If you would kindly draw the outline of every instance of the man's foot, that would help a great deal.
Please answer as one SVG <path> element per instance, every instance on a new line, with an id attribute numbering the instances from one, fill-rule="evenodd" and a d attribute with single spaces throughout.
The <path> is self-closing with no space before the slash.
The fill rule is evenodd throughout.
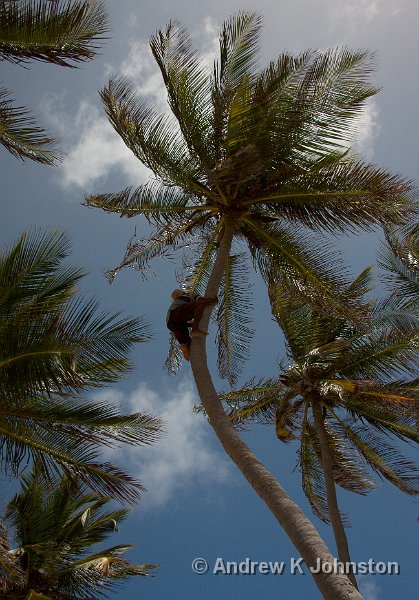
<path id="1" fill-rule="evenodd" d="M 202 331 L 198 329 L 196 330 L 192 330 L 190 334 L 191 337 L 207 336 L 208 334 L 208 332 L 206 332 Z"/>

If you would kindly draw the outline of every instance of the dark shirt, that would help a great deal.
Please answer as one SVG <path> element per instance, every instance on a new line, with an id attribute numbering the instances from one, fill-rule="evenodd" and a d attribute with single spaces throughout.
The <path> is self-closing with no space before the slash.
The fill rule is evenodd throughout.
<path id="1" fill-rule="evenodd" d="M 189 293 L 185 292 L 185 293 L 177 297 L 171 304 L 168 310 L 166 319 L 166 323 L 168 323 L 170 316 L 171 312 L 183 304 L 195 301 L 195 300 L 201 296 L 198 295 L 193 293 Z"/>

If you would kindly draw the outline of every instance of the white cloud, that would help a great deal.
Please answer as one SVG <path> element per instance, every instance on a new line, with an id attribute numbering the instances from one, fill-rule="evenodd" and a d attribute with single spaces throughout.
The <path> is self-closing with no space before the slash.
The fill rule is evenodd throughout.
<path id="1" fill-rule="evenodd" d="M 110 125 L 96 96 L 94 100 L 82 99 L 73 113 L 66 105 L 66 96 L 49 94 L 44 97 L 42 110 L 55 131 L 59 131 L 66 149 L 66 155 L 59 171 L 59 183 L 66 188 L 77 186 L 87 192 L 93 191 L 98 180 L 104 181 L 107 177 L 117 172 L 124 174 L 127 185 L 139 185 L 150 178 L 151 172 L 133 155 Z M 168 113 L 167 94 L 159 69 L 151 53 L 148 43 L 144 41 L 132 40 L 129 44 L 129 49 L 125 59 L 118 65 L 106 65 L 105 72 L 108 77 L 113 73 L 120 75 L 131 81 L 138 93 L 145 97 L 162 113 Z M 203 62 L 211 67 L 215 56 L 218 40 L 218 25 L 208 16 L 192 36 L 198 40 Z"/>
<path id="2" fill-rule="evenodd" d="M 203 63 L 209 70 L 212 74 L 213 63 L 219 52 L 219 35 L 220 25 L 210 16 L 204 18 L 199 28 L 192 32 L 191 36 L 196 48 L 199 50 L 201 59 Z"/>
<path id="3" fill-rule="evenodd" d="M 337 29 L 341 29 L 343 24 L 345 29 L 351 33 L 355 32 L 358 26 L 372 21 L 377 15 L 379 6 L 382 2 L 382 0 L 347 0 L 344 2 L 333 2 L 328 12 L 332 30 Z"/>
<path id="4" fill-rule="evenodd" d="M 397 16 L 401 11 L 400 0 L 398 3 L 393 0 L 347 0 L 338 2 L 334 1 L 329 3 L 327 12 L 331 26 L 331 30 L 343 30 L 351 35 L 355 34 L 360 27 L 364 27 L 383 15 L 389 16 Z"/>
<path id="5" fill-rule="evenodd" d="M 359 585 L 360 591 L 365 599 L 366 600 L 379 600 L 379 588 L 376 582 L 369 578 L 365 576 L 360 576 L 358 581 Z"/>
<path id="6" fill-rule="evenodd" d="M 357 133 L 355 140 L 354 147 L 362 156 L 368 160 L 372 160 L 374 153 L 374 141 L 379 131 L 378 114 L 378 108 L 374 99 L 370 98 L 367 102 L 358 120 L 357 127 Z"/>
<path id="7" fill-rule="evenodd" d="M 65 188 L 77 186 L 86 191 L 90 191 L 98 180 L 104 179 L 117 170 L 125 174 L 127 185 L 139 185 L 149 178 L 150 172 L 132 153 L 125 145 L 107 120 L 103 112 L 96 106 L 85 100 L 80 101 L 76 113 L 71 114 L 63 106 L 63 98 L 50 94 L 44 98 L 42 106 L 43 111 L 48 114 L 49 121 L 54 125 L 54 130 L 60 132 L 66 150 L 66 154 L 58 172 L 59 182 Z"/>
<path id="8" fill-rule="evenodd" d="M 199 401 L 191 383 L 184 381 L 175 385 L 159 395 L 143 383 L 124 402 L 130 412 L 142 412 L 164 418 L 166 433 L 161 440 L 150 446 L 138 448 L 125 446 L 120 450 L 106 451 L 107 458 L 123 466 L 140 480 L 148 490 L 141 504 L 142 509 L 160 506 L 174 499 L 181 490 L 183 494 L 198 484 L 211 485 L 215 482 L 226 482 L 230 466 L 223 452 L 214 449 L 212 436 L 207 422 L 203 416 L 193 412 L 193 407 Z M 119 392 L 106 391 L 96 395 L 96 399 L 121 402 L 123 397 Z"/>
<path id="9" fill-rule="evenodd" d="M 127 78 L 133 83 L 137 90 L 142 95 L 147 97 L 160 111 L 165 112 L 168 110 L 167 99 L 167 94 L 160 71 L 156 62 L 153 57 L 148 43 L 141 41 L 132 41 L 129 46 L 129 52 L 124 60 L 116 71 L 120 75 Z"/>

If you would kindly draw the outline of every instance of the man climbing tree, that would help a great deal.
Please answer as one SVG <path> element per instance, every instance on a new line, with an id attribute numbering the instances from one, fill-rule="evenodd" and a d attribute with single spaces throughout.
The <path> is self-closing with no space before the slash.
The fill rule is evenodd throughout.
<path id="1" fill-rule="evenodd" d="M 169 308 L 166 321 L 168 329 L 172 332 L 179 343 L 182 354 L 188 362 L 190 358 L 191 337 L 195 337 L 208 334 L 198 328 L 203 312 L 207 306 L 217 304 L 217 298 L 204 298 L 195 294 L 186 292 L 180 289 L 174 289 L 171 295 L 173 301 Z M 191 326 L 191 332 L 188 331 Z"/>

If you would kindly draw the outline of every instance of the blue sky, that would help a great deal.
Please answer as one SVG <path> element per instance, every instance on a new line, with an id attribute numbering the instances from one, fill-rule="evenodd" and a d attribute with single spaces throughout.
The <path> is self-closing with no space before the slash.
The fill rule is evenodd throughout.
<path id="1" fill-rule="evenodd" d="M 117 265 L 136 226 L 140 234 L 145 225 L 80 206 L 86 193 L 119 191 L 128 185 L 139 185 L 147 179 L 148 171 L 131 155 L 108 124 L 97 92 L 113 73 L 126 75 L 159 106 L 165 109 L 165 95 L 160 77 L 147 48 L 148 37 L 174 17 L 188 28 L 209 64 L 215 53 L 218 27 L 233 11 L 256 9 L 263 15 L 262 64 L 286 49 L 291 52 L 340 45 L 377 50 L 376 82 L 384 89 L 367 105 L 356 146 L 369 160 L 417 181 L 419 126 L 417 116 L 418 78 L 417 73 L 418 41 L 416 30 L 419 9 L 413 0 L 281 0 L 261 0 L 257 3 L 213 0 L 210 6 L 189 0 L 144 2 L 121 0 L 109 4 L 112 31 L 98 58 L 76 70 L 34 64 L 29 70 L 4 63 L 1 79 L 13 91 L 18 103 L 32 106 L 45 126 L 61 139 L 67 154 L 61 166 L 53 168 L 18 161 L 0 148 L 2 218 L 0 222 L 2 243 L 8 243 L 27 227 L 51 227 L 67 230 L 73 241 L 72 262 L 86 267 L 89 273 L 80 286 L 81 293 L 98 296 L 105 307 L 148 316 L 155 336 L 152 342 L 136 347 L 134 372 L 126 380 L 95 395 L 119 402 L 124 411 L 142 410 L 165 417 L 167 433 L 161 443 L 147 449 L 122 449 L 112 453 L 112 460 L 137 475 L 149 491 L 110 543 L 132 542 L 140 544 L 131 556 L 133 562 L 159 563 L 161 568 L 154 579 L 134 581 L 112 597 L 127 599 L 252 599 L 259 597 L 284 600 L 321 598 L 310 576 L 290 573 L 291 559 L 299 556 L 261 502 L 220 450 L 204 418 L 191 410 L 198 401 L 188 365 L 173 379 L 162 370 L 168 345 L 165 315 L 179 264 L 160 261 L 154 265 L 157 276 L 144 283 L 134 270 L 123 271 L 109 287 L 102 270 Z M 397 561 L 401 575 L 370 575 L 359 579 L 366 600 L 390 600 L 397 594 L 412 600 L 417 586 L 414 563 L 417 510 L 412 500 L 383 482 L 365 498 L 341 492 L 342 510 L 349 514 L 352 526 L 348 533 L 353 561 Z M 310 518 L 334 552 L 331 530 L 314 518 L 302 493 L 296 465 L 296 446 L 282 446 L 269 427 L 255 427 L 245 438 Z M 255 325 L 257 332 L 243 377 L 274 375 L 284 350 L 280 333 L 271 316 L 263 284 L 254 276 Z M 218 556 L 227 561 L 285 561 L 285 572 L 281 575 L 216 575 L 211 572 Z M 338 241 L 354 273 L 375 262 L 378 234 L 347 237 Z M 196 556 L 207 559 L 210 572 L 201 576 L 192 571 L 191 564 Z M 214 345 L 214 325 L 207 345 Z"/>

